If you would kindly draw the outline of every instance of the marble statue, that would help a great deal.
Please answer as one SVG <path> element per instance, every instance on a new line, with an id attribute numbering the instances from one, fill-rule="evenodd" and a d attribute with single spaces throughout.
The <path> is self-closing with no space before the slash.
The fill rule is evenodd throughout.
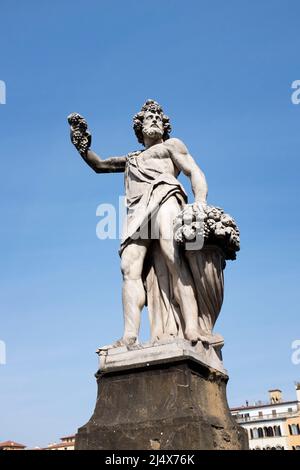
<path id="1" fill-rule="evenodd" d="M 101 159 L 91 148 L 91 137 L 86 121 L 76 112 L 67 117 L 71 128 L 71 140 L 86 163 L 97 173 L 124 172 L 127 210 L 127 216 L 120 251 L 123 280 L 122 294 L 124 318 L 124 333 L 122 339 L 114 343 L 116 347 L 124 346 L 131 347 L 137 344 L 142 309 L 147 304 L 149 315 L 152 343 L 181 338 L 193 343 L 216 344 L 223 340 L 212 332 L 222 306 L 224 286 L 223 273 L 226 259 L 234 259 L 239 247 L 239 231 L 233 219 L 220 208 L 208 205 L 206 178 L 183 142 L 177 138 L 170 138 L 171 127 L 169 118 L 165 115 L 161 106 L 153 100 L 147 100 L 140 112 L 133 117 L 133 126 L 137 139 L 144 149 L 126 155 Z M 193 204 L 188 204 L 186 192 L 177 178 L 182 171 L 190 180 L 194 198 Z M 203 240 L 198 246 L 196 240 Z"/>

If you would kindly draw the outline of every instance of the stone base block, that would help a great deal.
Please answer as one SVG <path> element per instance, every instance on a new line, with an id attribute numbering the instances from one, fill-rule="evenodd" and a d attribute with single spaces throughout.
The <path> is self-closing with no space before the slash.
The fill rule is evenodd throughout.
<path id="1" fill-rule="evenodd" d="M 98 394 L 95 410 L 89 422 L 78 430 L 76 437 L 76 450 L 197 450 L 248 449 L 247 432 L 236 423 L 229 410 L 226 397 L 226 385 L 228 378 L 226 374 L 209 366 L 191 355 L 175 355 L 171 358 L 158 358 L 158 354 L 152 362 L 147 357 L 147 362 L 138 361 L 136 365 L 131 363 L 127 368 L 123 361 L 127 359 L 122 356 L 123 366 L 114 368 L 112 364 L 103 371 L 97 372 Z"/>

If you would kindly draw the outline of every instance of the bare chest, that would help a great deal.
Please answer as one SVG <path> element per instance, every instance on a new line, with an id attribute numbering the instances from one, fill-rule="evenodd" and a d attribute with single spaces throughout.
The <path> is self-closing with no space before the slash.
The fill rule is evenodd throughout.
<path id="1" fill-rule="evenodd" d="M 145 150 L 138 156 L 138 160 L 143 164 L 144 164 L 148 167 L 151 167 L 158 170 L 158 171 L 168 173 L 176 176 L 178 172 L 177 168 L 175 167 L 168 150 L 163 144 L 157 144 L 150 148 Z"/>

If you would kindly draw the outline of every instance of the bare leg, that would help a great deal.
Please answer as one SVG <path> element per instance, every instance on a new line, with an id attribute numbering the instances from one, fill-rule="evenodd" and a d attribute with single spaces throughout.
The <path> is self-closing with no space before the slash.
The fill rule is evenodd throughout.
<path id="1" fill-rule="evenodd" d="M 173 228 L 173 221 L 180 211 L 180 207 L 176 199 L 172 197 L 162 205 L 159 211 L 157 221 L 159 225 L 160 235 L 160 245 L 173 281 L 174 287 L 174 291 L 178 296 L 177 300 L 180 306 L 185 323 L 185 338 L 193 342 L 200 340 L 207 342 L 208 340 L 204 332 L 199 329 L 198 318 L 198 307 L 193 286 L 193 280 L 185 259 L 180 256 L 178 246 L 173 238 L 173 232 L 169 230 Z"/>
<path id="2" fill-rule="evenodd" d="M 128 345 L 132 345 L 137 341 L 140 324 L 141 311 L 145 304 L 145 293 L 143 283 L 141 278 L 142 274 L 143 265 L 149 241 L 145 240 L 133 242 L 125 248 L 122 254 L 121 264 L 121 268 L 123 276 L 123 282 L 122 295 L 124 319 L 124 332 L 122 340 L 118 341 L 114 346 L 118 346 L 123 344 Z"/>

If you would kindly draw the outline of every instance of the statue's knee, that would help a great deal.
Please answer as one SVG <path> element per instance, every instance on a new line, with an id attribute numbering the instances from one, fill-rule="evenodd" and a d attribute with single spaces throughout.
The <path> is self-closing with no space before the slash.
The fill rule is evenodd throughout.
<path id="1" fill-rule="evenodd" d="M 122 275 L 124 279 L 128 278 L 130 275 L 131 267 L 129 259 L 127 259 L 123 257 L 121 261 L 121 269 Z"/>
<path id="2" fill-rule="evenodd" d="M 135 262 L 132 259 L 128 258 L 121 261 L 121 269 L 122 275 L 124 280 L 136 280 L 140 278 L 141 276 L 141 269 L 140 264 Z"/>

